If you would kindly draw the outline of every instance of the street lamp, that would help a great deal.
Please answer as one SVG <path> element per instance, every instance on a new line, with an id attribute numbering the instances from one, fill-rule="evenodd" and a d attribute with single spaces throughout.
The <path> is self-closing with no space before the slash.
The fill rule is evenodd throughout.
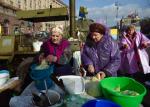
<path id="1" fill-rule="evenodd" d="M 116 11 L 116 20 L 117 24 L 116 22 L 116 27 L 119 28 L 118 16 L 119 12 L 119 7 L 120 5 L 118 1 L 116 3 L 115 1 Z"/>
<path id="2" fill-rule="evenodd" d="M 118 2 L 119 1 L 115 2 L 116 10 L 117 8 L 116 16 L 116 20 L 118 17 L 119 4 Z"/>

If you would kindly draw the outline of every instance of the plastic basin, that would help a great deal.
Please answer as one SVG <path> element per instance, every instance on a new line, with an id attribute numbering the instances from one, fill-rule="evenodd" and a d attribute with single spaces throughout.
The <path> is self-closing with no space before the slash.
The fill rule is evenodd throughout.
<path id="1" fill-rule="evenodd" d="M 101 86 L 102 92 L 105 98 L 111 100 L 116 103 L 122 106 L 123 107 L 139 107 L 139 106 L 141 103 L 145 94 L 146 94 L 146 89 L 143 85 L 131 78 L 125 77 L 108 77 L 110 78 L 106 78 L 100 81 L 99 85 Z M 134 96 L 122 94 L 121 93 L 116 91 L 115 89 L 118 85 L 120 86 L 120 90 L 131 90 L 136 92 L 140 94 L 135 96 Z"/>
<path id="2" fill-rule="evenodd" d="M 117 104 L 111 101 L 105 100 L 90 100 L 83 105 L 81 106 L 84 107 L 122 107 Z"/>

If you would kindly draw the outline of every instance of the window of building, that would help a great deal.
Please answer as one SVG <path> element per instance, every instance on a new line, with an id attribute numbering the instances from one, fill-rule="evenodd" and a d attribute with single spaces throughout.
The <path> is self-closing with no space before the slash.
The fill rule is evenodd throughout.
<path id="1" fill-rule="evenodd" d="M 30 0 L 30 8 L 32 8 L 32 0 Z"/>
<path id="2" fill-rule="evenodd" d="M 13 5 L 15 3 L 11 0 L 10 3 L 10 5 Z"/>
<path id="3" fill-rule="evenodd" d="M 38 0 L 38 6 L 41 10 L 41 0 Z"/>

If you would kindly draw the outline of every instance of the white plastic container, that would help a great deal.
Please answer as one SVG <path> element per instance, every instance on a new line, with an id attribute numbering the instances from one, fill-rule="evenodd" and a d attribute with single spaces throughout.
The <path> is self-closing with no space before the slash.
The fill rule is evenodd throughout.
<path id="1" fill-rule="evenodd" d="M 80 76 L 68 75 L 66 76 L 61 76 L 57 79 L 62 79 L 66 90 L 69 94 L 80 94 L 85 92 L 85 86 L 84 79 Z"/>
<path id="2" fill-rule="evenodd" d="M 40 48 L 43 43 L 42 41 L 36 41 L 34 42 L 33 43 L 33 51 L 35 52 L 39 52 L 40 50 Z"/>

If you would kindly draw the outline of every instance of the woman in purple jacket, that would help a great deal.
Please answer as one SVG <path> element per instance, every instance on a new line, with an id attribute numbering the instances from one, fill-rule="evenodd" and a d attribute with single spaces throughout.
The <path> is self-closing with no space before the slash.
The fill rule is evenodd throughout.
<path id="1" fill-rule="evenodd" d="M 104 78 L 106 76 L 117 76 L 117 71 L 120 65 L 121 60 L 120 56 L 120 52 L 118 46 L 118 44 L 114 41 L 113 40 L 110 35 L 108 35 L 106 27 L 101 24 L 97 23 L 94 23 L 89 26 L 89 33 L 87 37 L 87 39 L 85 43 L 81 57 L 82 62 L 83 66 L 87 71 L 87 75 L 92 76 L 99 74 L 100 74 L 101 78 Z"/>
<path id="2" fill-rule="evenodd" d="M 123 75 L 132 76 L 137 73 L 140 72 L 144 74 L 150 73 L 149 58 L 147 53 L 145 49 L 146 47 L 150 46 L 150 40 L 144 35 L 140 32 L 138 32 L 135 30 L 135 26 L 133 25 L 129 25 L 126 30 L 126 32 L 124 32 L 120 41 L 121 57 L 121 65 L 120 70 L 123 72 L 121 72 Z"/>

